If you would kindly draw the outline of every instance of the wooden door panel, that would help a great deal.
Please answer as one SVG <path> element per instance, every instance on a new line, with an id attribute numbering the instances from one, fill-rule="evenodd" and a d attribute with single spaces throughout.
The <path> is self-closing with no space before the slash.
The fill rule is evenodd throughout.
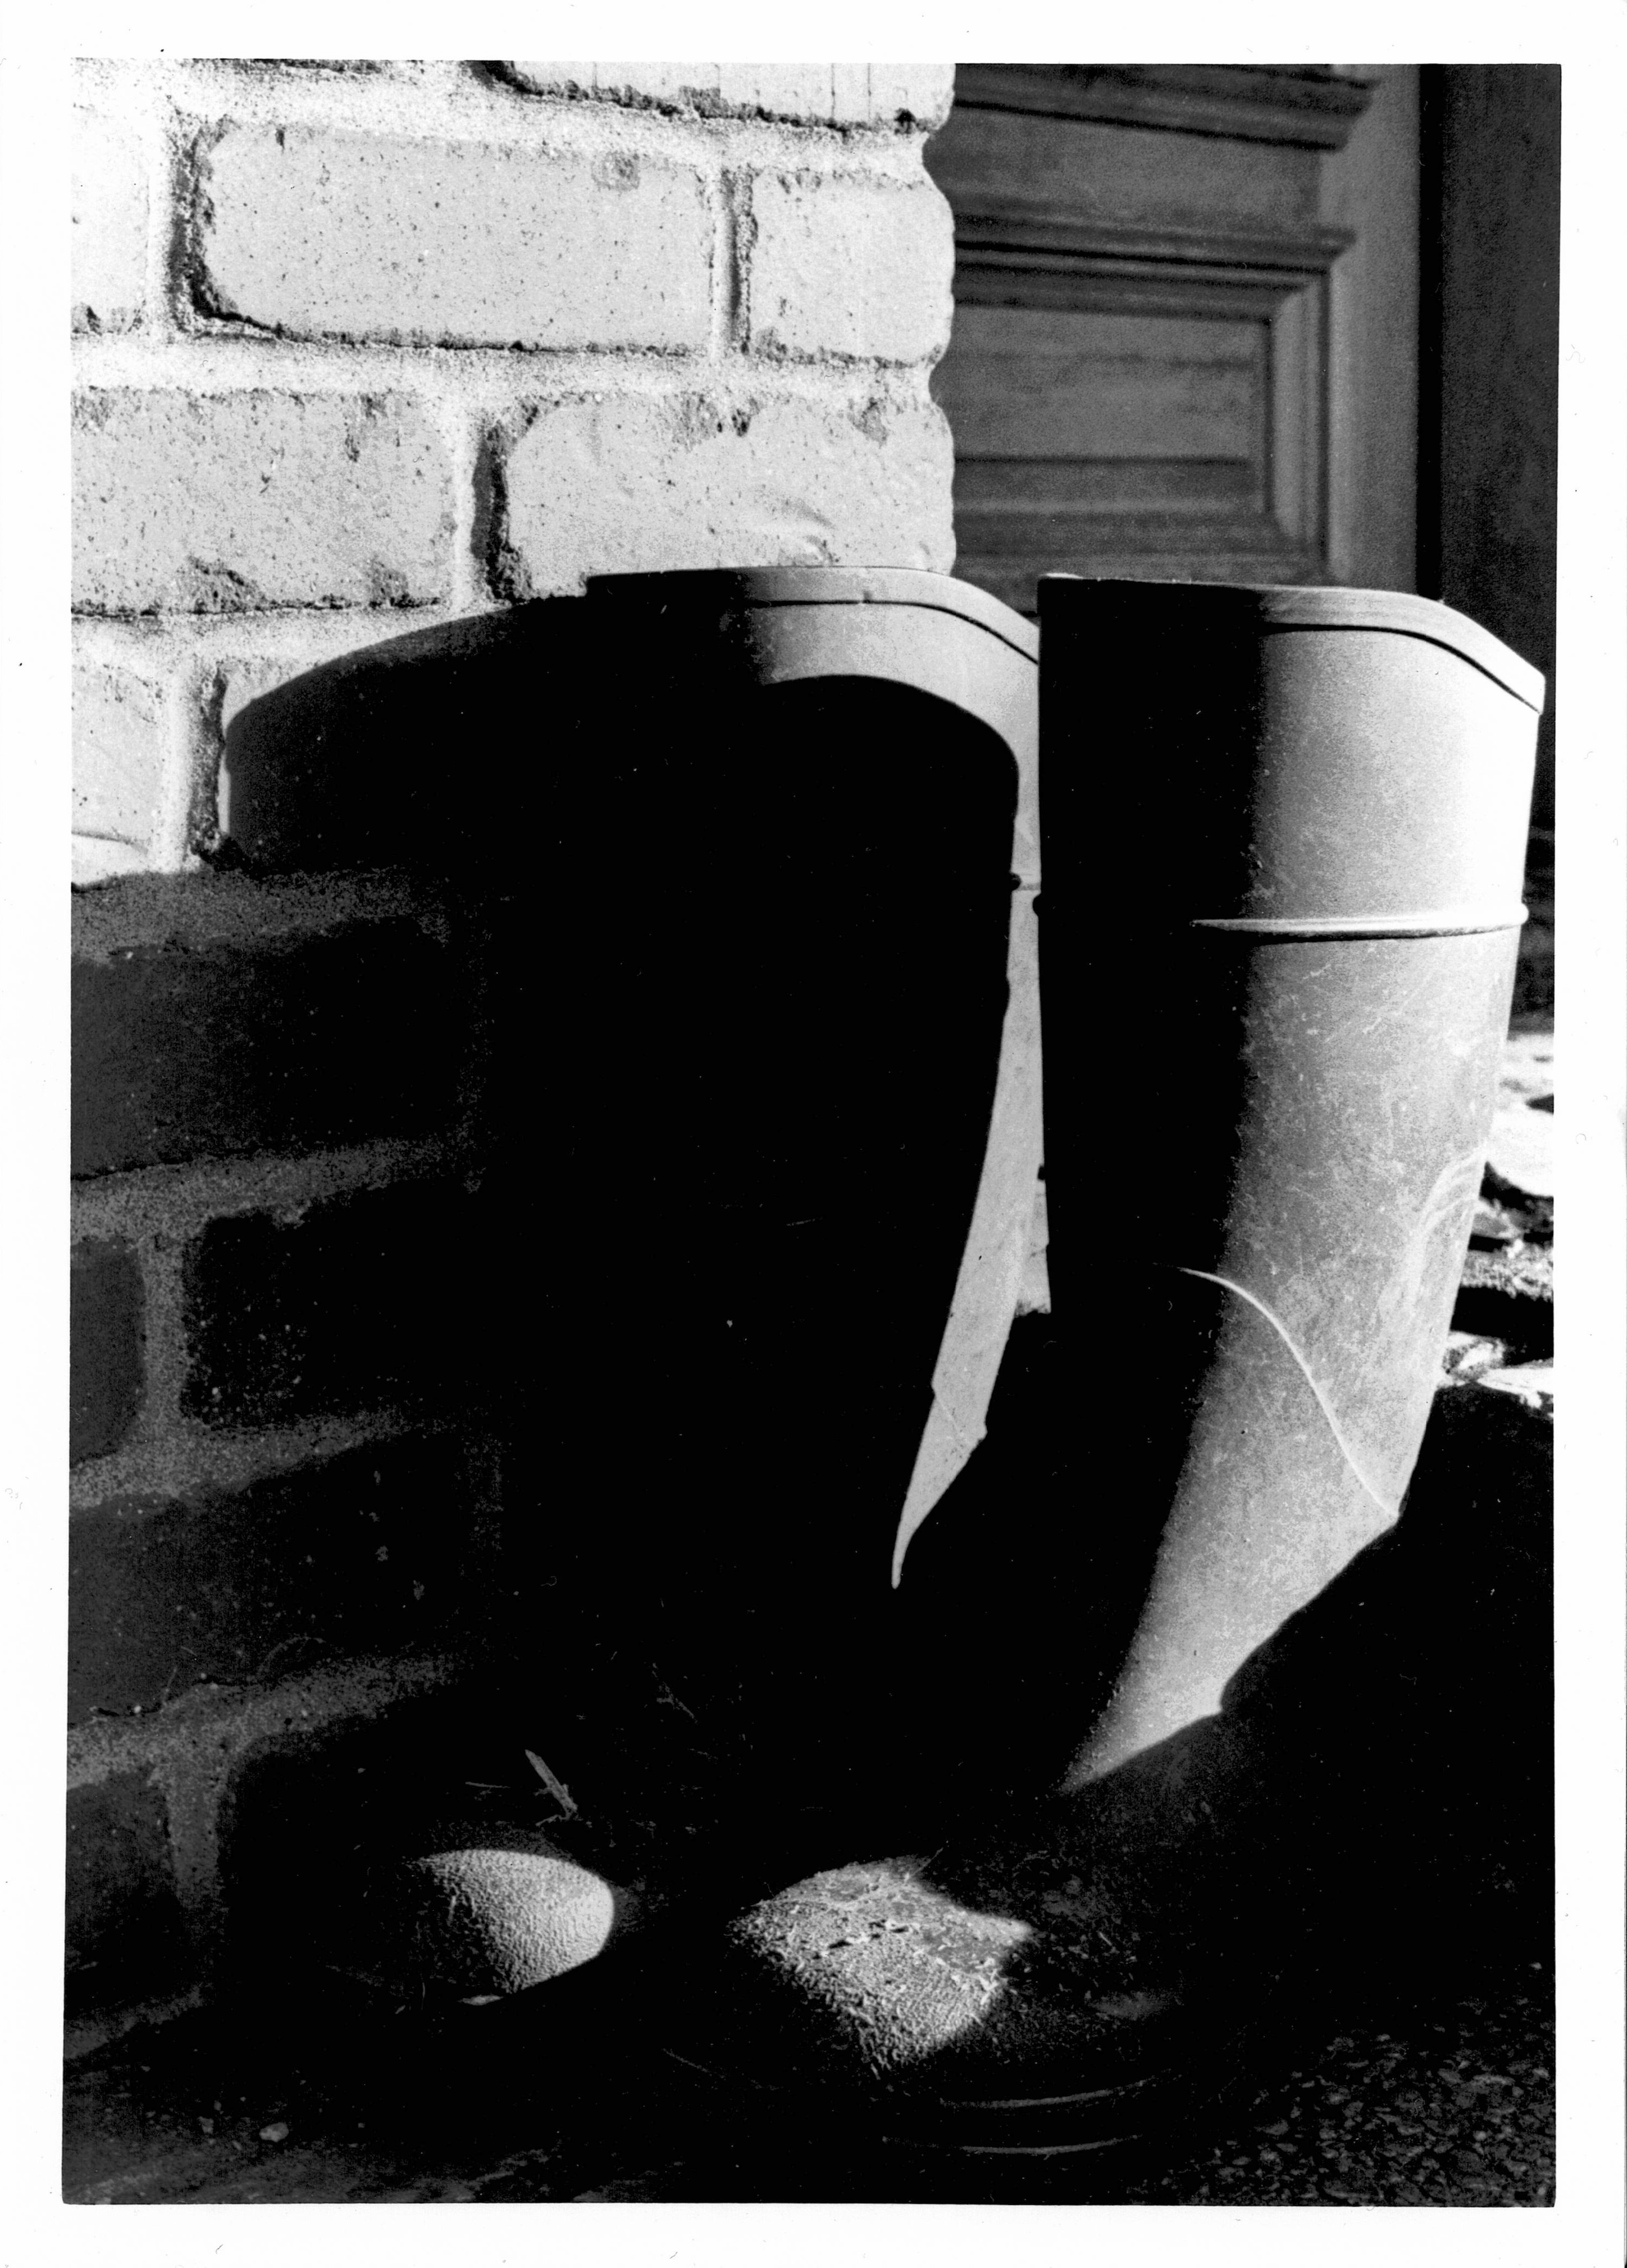
<path id="1" fill-rule="evenodd" d="M 957 73 L 957 107 L 927 156 L 956 216 L 955 328 L 932 388 L 955 434 L 957 572 L 1030 613 L 1039 575 L 1052 571 L 1263 582 L 1321 582 L 1336 572 L 1329 538 L 1330 272 L 1354 233 L 1319 218 L 1323 153 L 1339 150 L 1368 101 L 1368 87 L 1342 70 L 968 65 Z"/>
<path id="2" fill-rule="evenodd" d="M 1107 313 L 1088 309 L 998 308 L 966 305 L 957 312 L 953 350 L 934 390 L 950 418 L 961 459 L 1252 459 L 1257 452 L 1258 410 L 1266 375 L 1268 341 L 1262 323 Z"/>

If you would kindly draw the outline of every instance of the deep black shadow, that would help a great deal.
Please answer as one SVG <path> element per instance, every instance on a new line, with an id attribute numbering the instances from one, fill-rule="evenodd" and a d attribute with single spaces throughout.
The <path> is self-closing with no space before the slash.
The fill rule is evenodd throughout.
<path id="1" fill-rule="evenodd" d="M 605 603 L 563 600 L 402 638 L 312 673 L 244 709 L 228 732 L 227 860 L 264 873 L 387 865 L 434 876 L 479 961 L 472 1245 L 457 1270 L 465 1374 L 504 1440 L 502 1596 L 492 1599 L 489 1719 L 506 1730 L 506 1766 L 534 1747 L 599 1810 L 734 1845 L 760 1810 L 806 1822 L 811 1849 L 866 1784 L 892 1793 L 887 1727 L 908 1666 L 888 1565 L 982 1162 L 1004 1014 L 1016 767 L 1004 742 L 961 711 L 898 684 L 835 678 L 763 688 L 740 640 L 629 624 Z"/>
<path id="2" fill-rule="evenodd" d="M 502 989 L 493 1109 L 509 1267 L 524 1274 L 504 1394 L 513 1417 L 511 1529 L 518 1597 L 548 1600 L 566 1643 L 551 1655 L 523 1613 L 516 1624 L 518 1672 L 614 1709 L 641 1682 L 690 1722 L 743 1803 L 801 1801 L 799 1783 L 838 1785 L 869 1769 L 892 1683 L 889 1559 L 981 1168 L 1005 1008 L 1014 764 L 994 734 L 946 705 L 898 687 L 840 680 L 734 692 L 701 676 L 631 688 L 580 788 L 590 863 L 562 877 L 553 905 L 528 892 L 505 901 L 495 960 Z"/>
<path id="3" fill-rule="evenodd" d="M 583 716 L 604 698 L 602 671 L 589 635 L 585 600 L 557 598 L 404 635 L 311 670 L 247 704 L 232 718 L 225 739 L 222 860 L 266 873 L 412 865 L 449 876 L 537 875 L 553 851 L 566 846 L 548 821 L 577 765 Z"/>

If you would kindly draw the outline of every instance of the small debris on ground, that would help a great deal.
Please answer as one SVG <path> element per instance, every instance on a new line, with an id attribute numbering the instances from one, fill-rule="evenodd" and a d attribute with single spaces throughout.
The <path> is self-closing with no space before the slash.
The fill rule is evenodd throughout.
<path id="1" fill-rule="evenodd" d="M 525 1752 L 527 1761 L 568 1818 L 578 1815 L 578 1808 L 567 1787 L 553 1772 L 546 1763 L 538 1754 L 526 1748 Z"/>

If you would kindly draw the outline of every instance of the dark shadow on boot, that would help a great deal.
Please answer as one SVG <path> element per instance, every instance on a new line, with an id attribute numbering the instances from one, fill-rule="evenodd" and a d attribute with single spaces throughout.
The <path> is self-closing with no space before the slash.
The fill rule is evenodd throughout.
<path id="1" fill-rule="evenodd" d="M 897 1666 L 888 1565 L 982 1163 L 1005 1010 L 1013 765 L 995 735 L 929 697 L 881 683 L 826 680 L 715 700 L 703 722 L 635 685 L 600 756 L 584 840 L 615 846 L 612 868 L 571 896 L 595 963 L 578 985 L 531 939 L 538 909 L 516 901 L 499 952 L 502 1028 L 534 1034 L 556 1083 L 545 1088 L 522 1050 L 504 1065 L 505 1141 L 492 1172 L 504 1196 L 510 1248 L 539 1255 L 534 1329 L 517 1336 L 501 1388 L 515 1446 L 507 1485 L 516 1719 L 541 1728 L 555 1705 L 582 1720 L 591 1783 L 683 1828 L 753 1839 L 759 1813 L 828 1818 L 854 1806 L 885 1753 Z M 662 1790 L 651 1748 L 680 1778 Z"/>

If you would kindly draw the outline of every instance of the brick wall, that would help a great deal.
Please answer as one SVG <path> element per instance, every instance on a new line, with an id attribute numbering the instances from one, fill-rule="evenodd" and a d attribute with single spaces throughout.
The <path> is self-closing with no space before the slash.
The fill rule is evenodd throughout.
<path id="1" fill-rule="evenodd" d="M 422 867 L 132 876 L 75 896 L 69 1691 L 70 2009 L 95 2010 L 197 1980 L 220 1937 L 217 1813 L 269 1747 L 328 1742 L 347 1725 L 451 1692 L 480 1646 L 498 1587 L 498 1417 L 486 1395 L 472 1266 L 487 1237 L 481 1225 L 483 930 L 467 898 Z"/>
<path id="2" fill-rule="evenodd" d="M 952 252 L 948 211 L 921 168 L 924 136 L 948 107 L 950 72 L 931 67 L 99 62 L 78 67 L 74 208 L 75 856 L 70 1855 L 70 2002 L 93 2021 L 197 1989 L 222 1937 L 223 1821 L 269 1755 L 311 1752 L 439 1706 L 489 1640 L 501 1580 L 500 1367 L 482 1332 L 481 1255 L 491 1251 L 490 995 L 512 933 L 497 904 L 523 873 L 536 812 L 503 758 L 528 693 L 557 669 L 587 573 L 760 561 L 950 566 L 950 441 L 926 382 L 948 333 Z"/>
<path id="3" fill-rule="evenodd" d="M 926 383 L 948 336 L 952 248 L 949 211 L 921 166 L 924 132 L 946 112 L 952 74 L 942 67 L 95 62 L 78 69 L 74 177 L 76 804 L 81 873 L 179 869 L 217 839 L 222 730 L 244 696 L 401 628 L 450 622 L 525 597 L 573 591 L 592 571 L 748 563 L 951 564 L 949 437 Z"/>

